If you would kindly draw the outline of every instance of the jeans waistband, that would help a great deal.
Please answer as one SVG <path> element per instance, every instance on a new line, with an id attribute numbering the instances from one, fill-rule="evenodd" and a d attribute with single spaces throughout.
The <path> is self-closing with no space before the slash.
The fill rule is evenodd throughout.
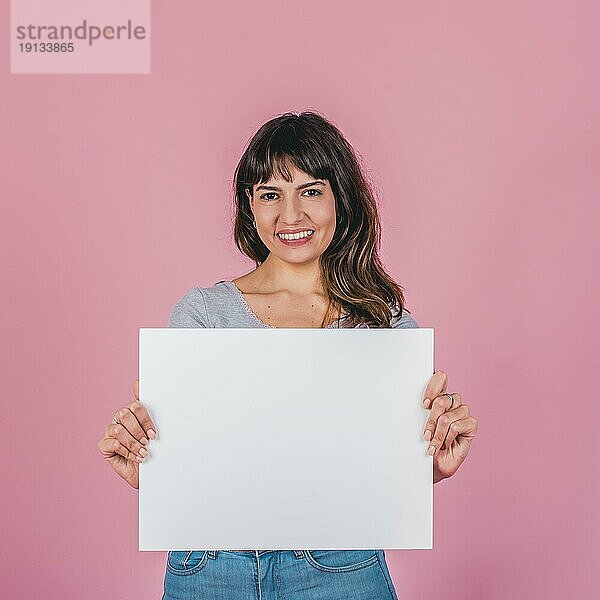
<path id="1" fill-rule="evenodd" d="M 242 550 L 228 549 L 224 551 L 247 553 L 259 556 L 266 553 L 273 552 L 277 552 L 281 550 Z M 300 550 L 292 550 L 295 554 L 296 558 L 302 558 L 304 555 L 304 551 Z M 212 555 L 212 557 L 216 557 L 217 551 L 209 551 L 209 555 Z"/>

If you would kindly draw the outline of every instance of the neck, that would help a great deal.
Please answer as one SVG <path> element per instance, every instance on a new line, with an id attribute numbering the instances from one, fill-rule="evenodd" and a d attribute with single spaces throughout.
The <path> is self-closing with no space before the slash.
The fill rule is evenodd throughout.
<path id="1" fill-rule="evenodd" d="M 254 270 L 255 282 L 266 291 L 278 291 L 284 289 L 296 294 L 323 293 L 319 264 L 319 260 L 317 259 L 308 263 L 296 264 L 283 261 L 271 253 L 266 260 Z"/>

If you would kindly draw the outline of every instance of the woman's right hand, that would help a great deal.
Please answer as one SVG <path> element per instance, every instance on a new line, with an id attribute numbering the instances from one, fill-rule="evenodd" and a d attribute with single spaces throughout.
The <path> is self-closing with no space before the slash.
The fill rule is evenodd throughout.
<path id="1" fill-rule="evenodd" d="M 139 401 L 139 378 L 134 381 L 134 391 L 135 401 L 116 411 L 115 415 L 120 423 L 111 422 L 106 428 L 104 436 L 98 443 L 99 450 L 115 471 L 135 489 L 139 489 L 139 465 L 144 459 L 148 452 L 146 448 L 149 440 L 156 438 L 156 428 L 146 409 Z"/>

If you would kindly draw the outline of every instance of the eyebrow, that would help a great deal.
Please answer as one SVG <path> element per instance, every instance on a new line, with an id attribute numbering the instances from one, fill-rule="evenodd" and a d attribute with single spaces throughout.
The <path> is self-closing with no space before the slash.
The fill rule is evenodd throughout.
<path id="1" fill-rule="evenodd" d="M 295 188 L 296 190 L 300 190 L 311 186 L 317 184 L 325 186 L 325 183 L 321 181 L 314 181 L 300 185 Z M 261 185 L 256 188 L 257 193 L 260 190 L 265 190 L 282 191 L 280 187 L 272 186 Z"/>

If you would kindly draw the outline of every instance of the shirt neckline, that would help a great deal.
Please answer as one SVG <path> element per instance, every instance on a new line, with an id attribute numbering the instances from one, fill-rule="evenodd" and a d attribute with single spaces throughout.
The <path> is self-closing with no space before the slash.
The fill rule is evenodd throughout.
<path id="1" fill-rule="evenodd" d="M 233 281 L 228 280 L 218 281 L 216 285 L 221 284 L 226 284 L 235 294 L 235 295 L 245 310 L 257 323 L 266 328 L 279 329 L 277 327 L 267 324 L 258 317 L 250 307 L 243 293 Z M 338 319 L 322 329 L 340 328 L 337 325 Z"/>

